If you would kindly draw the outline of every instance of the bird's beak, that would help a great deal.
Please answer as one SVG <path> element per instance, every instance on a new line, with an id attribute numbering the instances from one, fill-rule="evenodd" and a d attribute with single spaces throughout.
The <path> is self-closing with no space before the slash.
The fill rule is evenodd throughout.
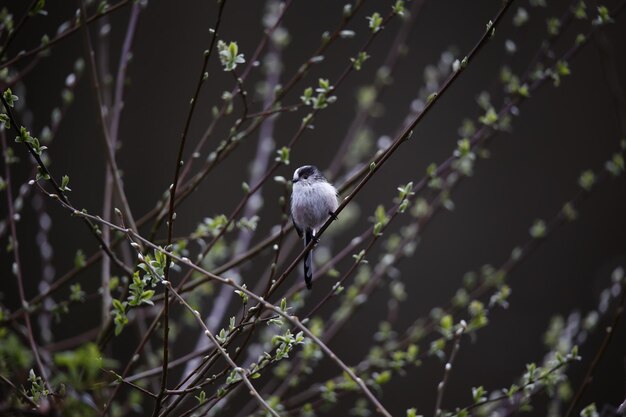
<path id="1" fill-rule="evenodd" d="M 298 182 L 300 180 L 296 178 L 297 179 L 293 179 L 292 182 L 294 184 Z"/>

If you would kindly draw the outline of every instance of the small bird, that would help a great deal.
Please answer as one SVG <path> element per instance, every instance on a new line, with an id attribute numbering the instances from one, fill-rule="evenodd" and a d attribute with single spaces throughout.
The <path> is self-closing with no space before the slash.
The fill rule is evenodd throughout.
<path id="1" fill-rule="evenodd" d="M 329 217 L 336 219 L 335 212 L 338 207 L 338 200 L 336 188 L 329 183 L 323 175 L 315 166 L 305 165 L 295 170 L 292 181 L 293 185 L 291 200 L 291 215 L 294 226 L 300 238 L 304 238 L 305 248 L 312 240 L 316 240 L 316 233 Z M 312 264 L 312 250 L 306 254 L 304 261 L 304 277 L 307 288 L 311 290 L 313 273 Z"/>

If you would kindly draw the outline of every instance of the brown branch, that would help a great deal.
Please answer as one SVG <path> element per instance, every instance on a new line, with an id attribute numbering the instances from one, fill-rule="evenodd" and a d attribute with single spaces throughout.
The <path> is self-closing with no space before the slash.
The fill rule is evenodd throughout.
<path id="1" fill-rule="evenodd" d="M 82 26 L 75 22 L 75 25 L 58 35 L 45 44 L 34 48 L 28 51 L 22 51 L 13 58 L 1 64 L 0 65 L 0 70 L 16 63 L 24 58 L 32 56 L 50 48 L 59 42 L 75 32 Z M 108 8 L 104 12 L 93 15 L 86 19 L 87 24 L 91 23 L 117 10 L 130 3 L 132 0 L 122 0 Z"/>

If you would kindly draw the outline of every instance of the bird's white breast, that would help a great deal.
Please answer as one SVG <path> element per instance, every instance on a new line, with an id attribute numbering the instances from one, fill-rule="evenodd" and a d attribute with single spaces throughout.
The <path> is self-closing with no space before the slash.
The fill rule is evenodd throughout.
<path id="1" fill-rule="evenodd" d="M 327 182 L 322 181 L 311 184 L 297 182 L 299 183 L 294 184 L 292 196 L 292 215 L 295 222 L 298 226 L 304 229 L 309 228 L 315 230 L 322 226 L 328 218 L 330 212 L 334 212 L 338 206 L 337 196 L 335 188 Z"/>

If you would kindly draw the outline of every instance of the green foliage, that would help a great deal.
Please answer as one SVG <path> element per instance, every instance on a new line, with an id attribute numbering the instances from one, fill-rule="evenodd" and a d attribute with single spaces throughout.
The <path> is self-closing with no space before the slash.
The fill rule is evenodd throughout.
<path id="1" fill-rule="evenodd" d="M 580 417 L 599 417 L 599 414 L 596 408 L 596 407 L 595 403 L 592 403 L 584 407 L 580 413 Z"/>
<path id="2" fill-rule="evenodd" d="M 532 237 L 536 239 L 543 238 L 546 236 L 546 230 L 547 226 L 544 220 L 539 219 L 534 221 L 533 225 L 531 227 L 529 232 Z"/>
<path id="3" fill-rule="evenodd" d="M 249 300 L 249 296 L 244 292 L 239 290 L 235 290 L 234 292 L 241 297 L 243 304 L 245 305 L 247 304 Z M 242 286 L 245 290 L 246 286 L 245 283 L 244 285 L 243 283 Z"/>
<path id="4" fill-rule="evenodd" d="M 547 20 L 547 31 L 550 36 L 556 36 L 559 34 L 561 22 L 558 18 L 551 18 Z"/>
<path id="5" fill-rule="evenodd" d="M 498 116 L 494 108 L 490 107 L 491 108 L 488 108 L 485 114 L 479 118 L 480 123 L 481 123 L 488 126 L 493 126 L 498 120 Z"/>
<path id="6" fill-rule="evenodd" d="M 588 16 L 586 11 L 587 7 L 585 2 L 584 0 L 580 0 L 579 2 L 572 7 L 572 9 L 574 16 L 578 19 L 586 19 Z"/>
<path id="7" fill-rule="evenodd" d="M 220 214 L 213 217 L 205 217 L 202 222 L 197 226 L 195 231 L 191 235 L 192 238 L 196 239 L 209 236 L 214 237 L 218 236 L 222 231 L 228 224 L 228 219 L 226 215 Z M 232 226 L 229 226 L 228 231 L 232 230 Z"/>
<path id="8" fill-rule="evenodd" d="M 29 368 L 32 364 L 33 360 L 32 353 L 15 334 L 11 333 L 7 334 L 7 329 L 3 327 L 0 327 L 0 372 L 6 375 L 10 375 Z"/>
<path id="9" fill-rule="evenodd" d="M 603 25 L 610 23 L 614 22 L 613 21 L 612 17 L 610 15 L 608 8 L 602 5 L 597 7 L 597 15 L 593 22 L 593 24 L 598 26 Z"/>
<path id="10" fill-rule="evenodd" d="M 591 170 L 586 170 L 581 174 L 579 178 L 578 183 L 581 188 L 586 191 L 590 191 L 592 188 L 596 180 L 594 172 Z"/>
<path id="11" fill-rule="evenodd" d="M 122 302 L 116 299 L 113 299 L 112 302 L 113 309 L 112 313 L 114 318 L 115 331 L 115 335 L 118 336 L 126 325 L 130 322 L 126 314 L 127 302 Z"/>
<path id="12" fill-rule="evenodd" d="M 239 54 L 238 46 L 236 42 L 231 42 L 227 43 L 221 40 L 217 42 L 217 47 L 219 52 L 219 56 L 221 63 L 224 68 L 224 71 L 233 71 L 237 66 L 239 64 L 245 63 L 245 60 L 243 54 Z"/>
<path id="13" fill-rule="evenodd" d="M 383 19 L 381 15 L 377 12 L 375 12 L 370 16 L 366 18 L 369 22 L 369 27 L 373 33 L 375 33 L 379 31 L 382 27 Z"/>
<path id="14" fill-rule="evenodd" d="M 9 106 L 9 107 L 14 108 L 14 106 L 15 102 L 19 100 L 19 97 L 13 94 L 11 89 L 7 88 L 3 93 L 3 97 L 6 102 Z"/>
<path id="15" fill-rule="evenodd" d="M 88 389 L 98 382 L 98 378 L 102 367 L 111 365 L 110 361 L 104 361 L 100 352 L 96 344 L 92 343 L 87 343 L 73 351 L 67 351 L 58 353 L 54 355 L 54 364 L 68 371 L 60 376 L 60 382 L 69 384 L 76 389 Z"/>
<path id="16" fill-rule="evenodd" d="M 317 110 L 323 109 L 337 100 L 337 96 L 330 95 L 334 89 L 330 84 L 329 79 L 318 78 L 318 86 L 315 90 L 316 95 L 314 95 L 314 91 L 312 87 L 307 87 L 300 98 L 305 105 L 310 106 L 314 109 Z M 361 57 L 363 61 L 367 58 Z M 303 124 L 308 124 L 308 119 L 307 121 Z"/>
<path id="17" fill-rule="evenodd" d="M 47 149 L 47 146 L 42 146 L 37 138 L 32 136 L 26 128 L 22 126 L 19 130 L 20 134 L 15 139 L 15 143 L 24 143 L 28 145 L 32 148 L 33 152 L 40 156 L 41 156 L 43 151 Z M 40 170 L 43 178 L 48 176 Z"/>
<path id="18" fill-rule="evenodd" d="M 405 7 L 405 1 L 401 0 L 397 0 L 395 4 L 392 7 L 393 12 L 398 15 L 402 17 L 403 17 L 407 14 Z"/>
<path id="19" fill-rule="evenodd" d="M 154 295 L 155 291 L 146 289 L 147 282 L 140 278 L 138 272 L 135 272 L 132 278 L 132 282 L 129 286 L 130 292 L 129 298 L 128 298 L 130 306 L 138 306 L 142 304 L 154 305 L 151 299 Z"/>
<path id="20" fill-rule="evenodd" d="M 356 58 L 351 58 L 351 62 L 352 62 L 355 69 L 355 70 L 360 71 L 365 61 L 371 57 L 365 52 L 359 52 Z"/>
<path id="21" fill-rule="evenodd" d="M 39 404 L 42 398 L 46 398 L 50 393 L 41 377 L 36 375 L 32 368 L 29 373 L 28 381 L 31 385 L 30 389 L 28 393 L 28 397 L 35 402 Z"/>
<path id="22" fill-rule="evenodd" d="M 279 162 L 285 165 L 289 165 L 290 161 L 290 148 L 284 146 L 278 150 L 277 153 L 278 156 L 275 159 L 276 162 Z"/>

